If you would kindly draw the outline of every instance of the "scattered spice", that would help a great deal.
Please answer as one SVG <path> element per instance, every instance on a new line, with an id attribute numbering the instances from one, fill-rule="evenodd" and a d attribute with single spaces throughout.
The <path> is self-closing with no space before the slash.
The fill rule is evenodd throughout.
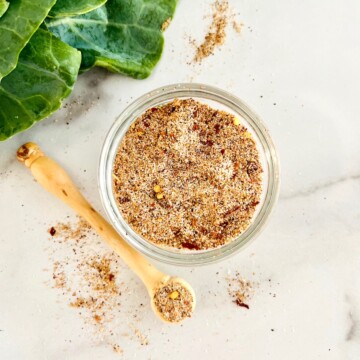
<path id="1" fill-rule="evenodd" d="M 113 347 L 114 352 L 115 352 L 121 355 L 123 354 L 123 350 L 122 349 L 118 344 L 114 344 Z"/>
<path id="2" fill-rule="evenodd" d="M 228 286 L 228 294 L 232 297 L 233 301 L 237 306 L 242 307 L 248 309 L 250 308 L 248 303 L 253 296 L 254 292 L 254 285 L 250 281 L 245 279 L 241 276 L 239 272 L 236 272 L 235 277 L 230 277 L 226 278 Z"/>
<path id="3" fill-rule="evenodd" d="M 232 25 L 234 30 L 239 34 L 241 33 L 242 29 L 242 28 L 244 25 L 243 23 L 239 23 L 235 20 L 233 20 Z"/>
<path id="4" fill-rule="evenodd" d="M 193 38 L 189 39 L 191 45 L 195 47 L 196 51 L 193 59 L 193 63 L 201 63 L 206 58 L 214 54 L 215 50 L 223 45 L 225 42 L 227 34 L 226 33 L 228 25 L 232 24 L 232 29 L 238 34 L 240 34 L 244 25 L 243 23 L 239 23 L 236 19 L 237 14 L 231 8 L 227 0 L 216 0 L 211 6 L 212 9 L 211 22 L 204 38 L 204 39 L 198 46 Z"/>
<path id="5" fill-rule="evenodd" d="M 229 113 L 216 109 L 192 99 L 180 100 L 176 99 L 160 107 L 148 110 L 134 122 L 120 143 L 113 170 L 114 194 L 123 217 L 134 230 L 145 239 L 158 245 L 194 251 L 219 247 L 234 240 L 249 226 L 260 199 L 262 188 L 262 169 L 256 144 L 252 136 L 242 124 L 240 119 Z M 145 120 L 149 125 L 141 139 L 136 135 Z"/>
<path id="6" fill-rule="evenodd" d="M 112 319 L 108 312 L 110 304 L 114 305 L 120 293 L 115 281 L 115 276 L 110 267 L 111 261 L 115 261 L 109 256 L 100 256 L 94 255 L 81 262 L 77 265 L 77 269 L 81 274 L 83 279 L 88 286 L 85 292 L 78 289 L 78 294 L 83 293 L 83 296 L 76 296 L 75 301 L 71 302 L 70 306 L 83 309 L 87 309 L 96 323 L 101 323 L 112 320 Z"/>
<path id="7" fill-rule="evenodd" d="M 66 278 L 65 273 L 63 270 L 59 261 L 55 261 L 53 265 L 53 275 L 52 277 L 54 281 L 54 286 L 57 288 L 65 288 L 66 286 Z"/>
<path id="8" fill-rule="evenodd" d="M 137 328 L 133 325 L 131 324 L 130 326 L 134 332 L 134 333 L 140 342 L 141 345 L 149 345 L 149 342 L 147 336 L 146 336 Z"/>
<path id="9" fill-rule="evenodd" d="M 172 19 L 171 18 L 170 16 L 162 25 L 161 28 L 162 31 L 164 31 L 168 28 L 170 24 Z"/>
<path id="10" fill-rule="evenodd" d="M 137 315 L 138 307 L 131 304 L 129 311 L 125 311 L 122 306 L 124 301 L 122 294 L 128 294 L 130 290 L 119 277 L 119 273 L 130 270 L 122 268 L 117 256 L 107 248 L 93 231 L 86 221 L 79 219 L 75 224 L 71 222 L 64 223 L 60 222 L 49 229 L 51 245 L 48 249 L 50 260 L 53 264 L 51 286 L 59 291 L 59 295 L 73 308 L 77 310 L 79 315 L 83 320 L 86 326 L 84 330 L 92 329 L 94 341 L 106 343 L 118 354 L 122 354 L 123 350 L 117 342 L 121 338 L 124 331 L 124 326 L 130 327 L 126 320 L 131 317 L 132 321 L 140 321 Z M 50 229 L 56 229 L 54 236 Z M 121 325 L 117 322 L 121 315 Z"/>
<path id="11" fill-rule="evenodd" d="M 195 62 L 201 62 L 205 58 L 213 54 L 214 54 L 215 48 L 220 46 L 224 44 L 226 36 L 225 30 L 228 23 L 229 9 L 229 5 L 227 0 L 216 0 L 212 6 L 213 10 L 212 21 L 208 31 L 202 43 L 197 47 L 194 59 Z"/>
<path id="12" fill-rule="evenodd" d="M 65 223 L 59 222 L 56 226 L 52 226 L 49 231 L 51 236 L 54 236 L 58 238 L 60 242 L 64 242 L 68 240 L 73 240 L 77 242 L 86 237 L 86 235 L 90 232 L 91 228 L 87 222 L 81 218 L 79 218 L 77 224 L 74 226 L 71 225 L 71 223 Z"/>
<path id="13" fill-rule="evenodd" d="M 155 292 L 154 297 L 154 303 L 157 309 L 167 321 L 172 322 L 180 322 L 186 318 L 191 317 L 193 310 L 193 304 L 194 300 L 192 295 L 188 289 L 178 282 L 173 280 L 171 280 L 162 286 Z"/>

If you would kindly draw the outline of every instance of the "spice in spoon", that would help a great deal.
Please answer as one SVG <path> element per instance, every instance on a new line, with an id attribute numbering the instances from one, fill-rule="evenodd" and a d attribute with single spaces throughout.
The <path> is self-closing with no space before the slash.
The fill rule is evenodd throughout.
<path id="1" fill-rule="evenodd" d="M 161 314 L 166 321 L 171 322 L 179 322 L 191 316 L 194 308 L 194 300 L 193 296 L 189 290 L 182 284 L 175 280 L 171 280 L 156 290 L 154 296 L 154 304 L 157 309 Z"/>

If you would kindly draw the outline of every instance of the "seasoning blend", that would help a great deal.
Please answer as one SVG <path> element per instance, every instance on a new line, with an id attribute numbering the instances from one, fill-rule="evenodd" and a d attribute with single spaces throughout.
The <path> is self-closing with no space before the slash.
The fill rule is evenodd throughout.
<path id="1" fill-rule="evenodd" d="M 241 124 L 241 120 L 228 112 L 215 109 L 191 98 L 182 100 L 176 99 L 159 107 L 149 109 L 135 120 L 121 141 L 113 168 L 113 187 L 118 206 L 124 219 L 144 239 L 159 246 L 189 251 L 199 251 L 220 247 L 234 240 L 249 226 L 260 200 L 262 189 L 262 169 L 256 144 L 250 132 Z"/>
<path id="2" fill-rule="evenodd" d="M 166 321 L 173 323 L 181 322 L 192 315 L 195 305 L 195 297 L 189 286 L 184 286 L 182 279 L 171 279 L 170 280 L 157 289 L 154 294 L 153 303 L 156 309 Z"/>

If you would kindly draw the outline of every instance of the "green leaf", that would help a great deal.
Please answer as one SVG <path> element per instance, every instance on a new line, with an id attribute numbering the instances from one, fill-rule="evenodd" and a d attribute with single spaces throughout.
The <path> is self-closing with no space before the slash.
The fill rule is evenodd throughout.
<path id="1" fill-rule="evenodd" d="M 0 80 L 14 69 L 16 66 L 19 55 L 21 51 L 46 17 L 49 11 L 55 2 L 55 0 L 12 0 L 9 8 L 0 20 Z"/>
<path id="2" fill-rule="evenodd" d="M 70 0 L 57 0 L 56 4 L 54 5 L 48 16 L 57 18 L 62 17 L 73 16 L 87 13 L 105 4 L 106 0 L 76 0 L 78 1 Z"/>
<path id="3" fill-rule="evenodd" d="M 17 67 L 0 82 L 0 140 L 4 140 L 16 133 L 25 130 L 36 122 L 46 117 L 61 106 L 61 100 L 69 95 L 76 80 L 81 61 L 81 56 L 80 52 L 64 43 L 46 30 L 38 29 L 20 55 Z"/>
<path id="4" fill-rule="evenodd" d="M 82 52 L 82 70 L 86 70 L 94 66 L 104 67 L 111 71 L 125 74 L 137 78 L 143 78 L 147 77 L 160 59 L 164 41 L 161 29 L 164 22 L 173 16 L 177 0 L 108 0 L 106 4 L 96 10 L 80 16 L 57 19 L 47 19 L 46 24 L 49 30 L 65 42 L 78 49 Z"/>
<path id="5" fill-rule="evenodd" d="M 8 8 L 9 7 L 9 3 L 5 0 L 0 0 L 0 18 L 1 18 Z"/>

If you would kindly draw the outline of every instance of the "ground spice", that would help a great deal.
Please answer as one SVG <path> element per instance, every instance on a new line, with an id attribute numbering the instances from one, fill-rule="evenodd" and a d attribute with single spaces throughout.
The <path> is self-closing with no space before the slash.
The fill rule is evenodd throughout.
<path id="1" fill-rule="evenodd" d="M 234 115 L 213 108 L 192 99 L 181 100 L 177 99 L 158 108 L 149 109 L 134 122 L 120 144 L 114 165 L 113 174 L 114 194 L 123 217 L 132 228 L 145 239 L 158 245 L 193 251 L 203 250 L 221 246 L 237 238 L 250 224 L 261 195 L 262 169 L 256 144 L 252 136 Z"/>
<path id="2" fill-rule="evenodd" d="M 254 285 L 250 281 L 245 279 L 241 276 L 239 272 L 236 272 L 235 277 L 226 277 L 228 288 L 228 294 L 232 297 L 233 301 L 237 306 L 242 307 L 249 309 L 250 307 L 247 303 L 252 299 L 254 292 Z"/>
<path id="3" fill-rule="evenodd" d="M 115 275 L 111 269 L 110 266 L 112 259 L 106 256 L 100 257 L 95 255 L 86 259 L 85 261 L 79 263 L 77 266 L 78 271 L 82 274 L 83 278 L 88 284 L 89 290 L 87 291 L 85 296 L 76 296 L 75 301 L 71 302 L 70 306 L 77 308 L 87 309 L 96 323 L 100 323 L 111 320 L 108 312 L 109 308 L 109 303 L 116 301 L 120 293 L 115 281 Z M 79 291 L 83 293 L 85 291 Z"/>
<path id="4" fill-rule="evenodd" d="M 119 355 L 123 355 L 123 350 L 119 345 L 115 344 L 114 343 L 113 348 L 114 352 L 118 353 Z"/>
<path id="5" fill-rule="evenodd" d="M 76 226 L 72 226 L 71 223 L 63 223 L 61 222 L 56 225 L 51 227 L 49 231 L 50 235 L 57 237 L 59 242 L 67 241 L 68 240 L 72 240 L 77 242 L 86 237 L 87 234 L 91 231 L 91 227 L 86 221 L 81 218 L 79 218 Z"/>
<path id="6" fill-rule="evenodd" d="M 172 19 L 171 18 L 170 16 L 162 25 L 161 28 L 162 31 L 164 31 L 168 28 L 170 24 Z"/>
<path id="7" fill-rule="evenodd" d="M 138 339 L 139 340 L 141 345 L 149 345 L 149 341 L 147 337 L 137 328 L 133 325 L 130 325 L 135 335 Z"/>
<path id="8" fill-rule="evenodd" d="M 122 354 L 123 350 L 117 342 L 122 336 L 123 329 L 118 323 L 119 312 L 123 318 L 122 324 L 129 327 L 124 320 L 131 317 L 132 321 L 138 321 L 137 314 L 137 307 L 133 305 L 130 313 L 125 313 L 122 304 L 124 300 L 122 294 L 130 291 L 128 287 L 120 280 L 119 273 L 126 271 L 121 266 L 117 256 L 107 248 L 93 231 L 87 222 L 80 219 L 75 223 L 70 222 L 64 223 L 60 222 L 49 229 L 51 245 L 48 249 L 49 257 L 53 265 L 51 286 L 59 291 L 59 296 L 73 308 L 77 310 L 79 315 L 85 323 L 84 331 L 91 331 L 94 343 L 102 342 L 107 343 L 117 354 Z M 135 334 L 135 339 L 140 342 L 139 334 Z"/>
<path id="9" fill-rule="evenodd" d="M 235 20 L 233 20 L 232 24 L 233 28 L 236 32 L 236 33 L 240 34 L 242 30 L 243 25 L 244 25 L 243 23 L 239 23 Z"/>
<path id="10" fill-rule="evenodd" d="M 162 286 L 155 292 L 154 297 L 154 303 L 158 310 L 167 321 L 172 322 L 179 322 L 191 316 L 193 311 L 193 304 L 194 300 L 192 295 L 189 290 L 179 283 L 175 281 L 170 281 L 163 286 Z"/>
<path id="11" fill-rule="evenodd" d="M 229 10 L 229 6 L 228 1 L 224 0 L 216 0 L 212 6 L 213 10 L 212 21 L 210 25 L 209 29 L 202 43 L 197 47 L 194 59 L 195 62 L 201 62 L 205 58 L 213 54 L 214 54 L 215 48 L 220 46 L 224 44 L 226 36 L 225 30 L 228 23 Z"/>

